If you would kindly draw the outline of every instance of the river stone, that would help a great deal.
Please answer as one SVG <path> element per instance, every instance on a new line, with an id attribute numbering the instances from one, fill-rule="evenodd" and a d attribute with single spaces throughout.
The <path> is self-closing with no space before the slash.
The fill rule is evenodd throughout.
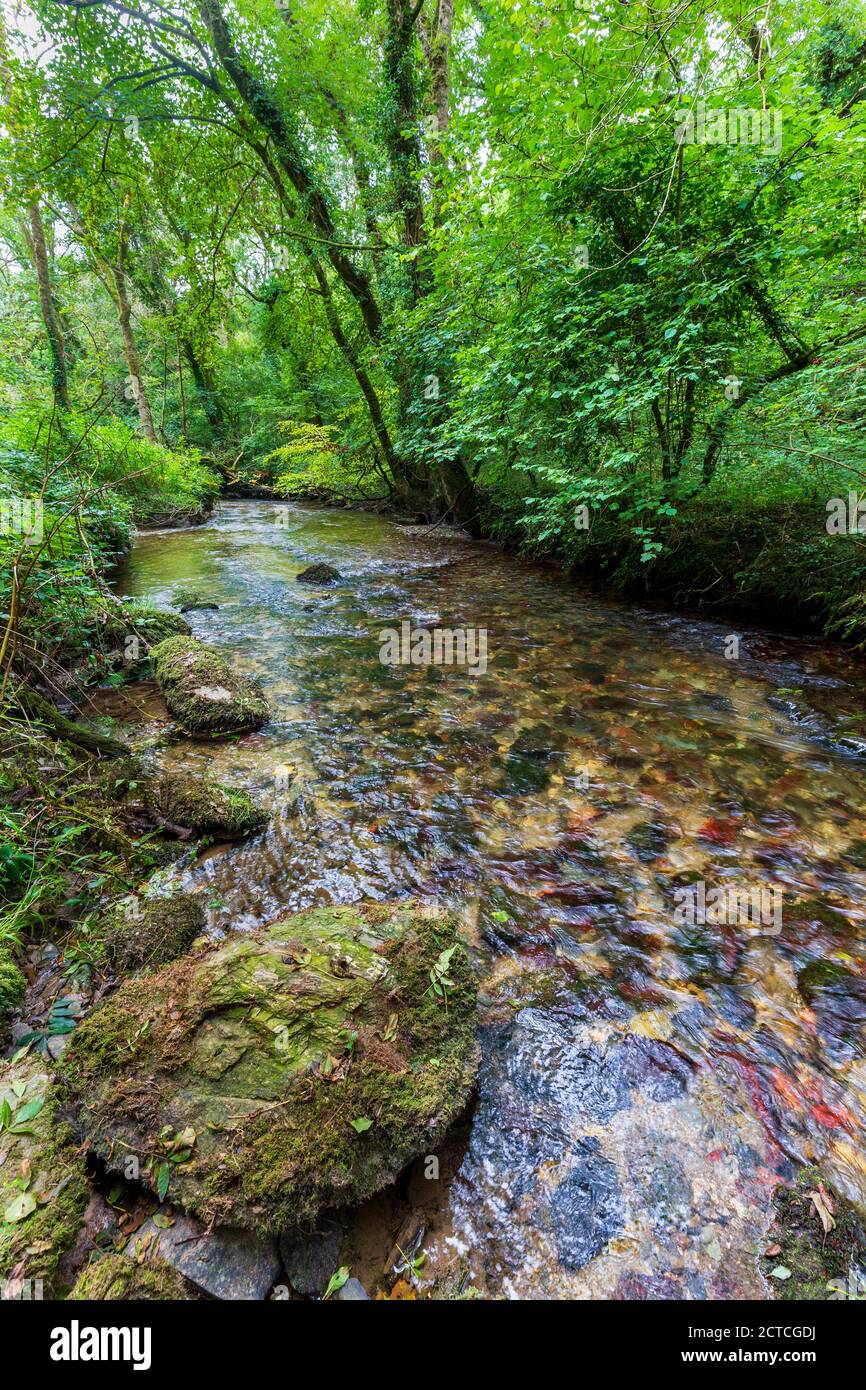
<path id="1" fill-rule="evenodd" d="M 175 826 L 224 839 L 241 838 L 262 827 L 267 822 L 267 814 L 244 792 L 219 783 L 209 775 L 193 775 L 168 772 L 160 776 L 148 790 L 147 800 L 160 816 Z"/>
<path id="2" fill-rule="evenodd" d="M 157 974 L 132 978 L 81 1023 L 61 1066 L 71 1111 L 92 1148 L 109 1166 L 129 1151 L 142 1156 L 142 1171 L 151 1182 L 173 1147 L 189 1150 L 188 1160 L 170 1165 L 172 1201 L 206 1221 L 278 1233 L 313 1222 L 321 1209 L 356 1203 L 390 1183 L 415 1156 L 433 1151 L 469 1098 L 477 1066 L 474 981 L 466 954 L 456 942 L 454 918 L 423 904 L 406 903 L 312 909 L 176 961 Z M 430 983 L 433 968 L 448 969 L 444 997 Z M 194 1137 L 179 1145 L 171 1137 L 191 1129 Z"/>
<path id="3" fill-rule="evenodd" d="M 335 568 L 326 563 L 316 563 L 297 575 L 297 581 L 302 583 L 322 585 L 332 584 L 341 580 L 341 575 Z"/>
<path id="4" fill-rule="evenodd" d="M 357 1278 L 351 1277 L 346 1282 L 333 1296 L 336 1301 L 369 1301 L 369 1295 Z"/>
<path id="5" fill-rule="evenodd" d="M 191 638 L 177 636 L 160 643 L 151 649 L 150 654 L 156 679 L 164 695 L 168 709 L 184 731 L 192 735 L 215 736 L 250 732 L 262 726 L 270 716 L 267 702 L 258 684 L 234 671 L 221 653 Z"/>
<path id="6" fill-rule="evenodd" d="M 280 1251 L 288 1280 L 294 1290 L 305 1297 L 321 1296 L 339 1265 L 339 1256 L 346 1233 L 343 1224 L 330 1224 L 327 1229 L 312 1234 L 300 1233 L 290 1233 L 280 1239 Z"/>
<path id="7" fill-rule="evenodd" d="M 280 1273 L 281 1263 L 274 1240 L 247 1230 L 220 1227 L 208 1229 L 193 1219 L 178 1214 L 170 1227 L 157 1227 L 151 1218 L 144 1224 L 127 1246 L 131 1256 L 146 1248 L 148 1259 L 155 1256 L 202 1291 L 220 1300 L 259 1301 L 267 1298 Z"/>
<path id="8" fill-rule="evenodd" d="M 115 902 L 108 910 L 104 925 L 104 934 L 107 954 L 115 970 L 122 974 L 147 968 L 159 969 L 186 952 L 205 927 L 206 919 L 204 904 L 200 897 L 192 894 L 175 893 L 169 896 L 149 898 L 130 895 Z"/>

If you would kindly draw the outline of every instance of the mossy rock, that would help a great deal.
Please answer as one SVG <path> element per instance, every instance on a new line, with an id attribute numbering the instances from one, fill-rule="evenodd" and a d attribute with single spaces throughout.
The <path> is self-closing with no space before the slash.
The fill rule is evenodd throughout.
<path id="1" fill-rule="evenodd" d="M 120 656 L 126 656 L 128 638 L 138 637 L 142 645 L 141 660 L 147 653 L 147 649 L 175 636 L 190 636 L 191 628 L 187 621 L 177 612 L 160 609 L 148 603 L 136 600 L 127 600 L 121 606 L 94 604 L 92 620 L 94 626 L 100 634 L 104 645 L 115 648 Z"/>
<path id="2" fill-rule="evenodd" d="M 206 920 L 204 905 L 199 896 L 179 893 L 166 897 L 129 896 L 115 902 L 108 911 L 105 927 L 105 941 L 107 953 L 117 973 L 125 974 L 145 969 L 159 969 L 183 955 L 204 929 Z"/>
<path id="3" fill-rule="evenodd" d="M 80 1131 L 110 1166 L 135 1153 L 151 1179 L 178 1145 L 187 1157 L 170 1165 L 170 1199 L 205 1221 L 275 1233 L 312 1221 L 321 1209 L 357 1203 L 385 1186 L 417 1155 L 432 1152 L 469 1100 L 477 1065 L 475 984 L 467 956 L 456 942 L 453 918 L 411 901 L 397 905 L 318 908 L 178 961 L 158 974 L 130 980 L 82 1022 L 63 1061 L 64 1090 Z M 444 997 L 431 985 L 431 973 L 445 951 L 452 951 Z"/>
<path id="4" fill-rule="evenodd" d="M 154 1301 L 163 1300 L 188 1301 L 191 1296 L 187 1281 L 163 1260 L 153 1259 L 141 1264 L 122 1254 L 107 1253 L 87 1266 L 80 1274 L 68 1297 L 72 1301 Z"/>
<path id="5" fill-rule="evenodd" d="M 121 610 L 111 610 L 105 632 L 122 642 L 130 635 L 138 635 L 149 648 L 175 636 L 190 636 L 191 630 L 190 625 L 180 613 L 169 610 L 162 610 L 143 602 L 127 601 L 122 605 L 130 621 L 125 619 Z"/>
<path id="6" fill-rule="evenodd" d="M 206 834 L 225 839 L 241 838 L 261 828 L 267 822 L 267 815 L 245 792 L 220 784 L 209 776 L 165 773 L 154 783 L 150 793 L 151 803 L 161 816 L 176 826 L 192 829 L 198 835 Z"/>
<path id="7" fill-rule="evenodd" d="M 250 732 L 264 725 L 269 715 L 267 702 L 258 684 L 235 672 L 221 653 L 193 639 L 178 636 L 169 638 L 150 650 L 155 676 L 161 688 L 170 712 L 184 731 L 192 735 L 217 736 Z"/>
<path id="8" fill-rule="evenodd" d="M 8 1018 L 12 1010 L 24 995 L 26 987 L 26 979 L 14 960 L 8 947 L 0 944 L 0 1041 L 4 1038 L 8 1030 Z"/>
<path id="9" fill-rule="evenodd" d="M 297 575 L 297 581 L 305 584 L 328 585 L 341 582 L 341 574 L 332 566 L 323 562 L 319 562 L 308 567 Z"/>
<path id="10" fill-rule="evenodd" d="M 48 1069 L 40 1059 L 27 1055 L 17 1061 L 0 1062 L 0 1107 L 8 1105 L 10 1113 L 0 1133 L 0 1282 L 15 1268 L 15 1278 L 43 1280 L 45 1297 L 57 1295 L 59 1260 L 76 1240 L 89 1194 L 82 1159 L 71 1145 L 71 1131 L 57 1118 L 57 1098 Z M 30 1176 L 22 1188 L 21 1179 L 26 1171 Z"/>
<path id="11" fill-rule="evenodd" d="M 866 1258 L 866 1232 L 862 1216 L 853 1205 L 839 1195 L 816 1168 L 802 1169 L 794 1187 L 779 1187 L 774 1195 L 775 1219 L 767 1239 L 768 1246 L 780 1248 L 777 1254 L 764 1257 L 768 1280 L 780 1299 L 817 1301 L 831 1298 L 835 1290 L 827 1288 L 832 1280 L 839 1290 L 846 1286 L 851 1268 Z M 810 1193 L 819 1191 L 819 1183 L 830 1197 L 833 1205 L 833 1229 L 826 1232 Z M 780 1269 L 789 1273 L 783 1279 L 771 1272 Z"/>

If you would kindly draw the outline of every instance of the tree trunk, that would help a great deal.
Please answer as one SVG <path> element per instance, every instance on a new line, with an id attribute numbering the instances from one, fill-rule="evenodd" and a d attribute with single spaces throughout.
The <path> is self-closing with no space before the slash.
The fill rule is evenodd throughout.
<path id="1" fill-rule="evenodd" d="M 198 0 L 199 13 L 210 35 L 220 61 L 237 89 L 249 113 L 270 138 L 276 161 L 300 197 L 304 212 L 326 247 L 328 257 L 335 271 L 357 303 L 370 338 L 378 341 L 382 327 L 381 312 L 374 295 L 369 276 L 350 259 L 341 246 L 326 199 L 307 164 L 275 97 L 259 76 L 244 64 L 234 42 L 218 0 Z"/>
<path id="2" fill-rule="evenodd" d="M 64 410 L 70 409 L 66 355 L 63 332 L 50 281 L 49 260 L 44 228 L 38 201 L 33 201 L 28 208 L 27 241 L 32 257 L 37 279 L 40 307 L 51 353 L 53 390 L 56 402 Z"/>
<path id="3" fill-rule="evenodd" d="M 154 443 L 158 442 L 153 422 L 150 404 L 143 378 L 141 364 L 131 324 L 131 306 L 125 269 L 126 247 L 126 232 L 122 227 L 117 262 L 110 269 L 114 287 L 114 295 L 130 381 L 137 406 L 142 430 L 146 438 Z"/>

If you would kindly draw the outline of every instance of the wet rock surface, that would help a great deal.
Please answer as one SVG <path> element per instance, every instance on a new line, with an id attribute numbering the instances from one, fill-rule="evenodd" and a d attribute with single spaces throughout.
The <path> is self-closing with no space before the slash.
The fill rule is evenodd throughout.
<path id="1" fill-rule="evenodd" d="M 318 563 L 308 567 L 297 575 L 298 582 L 306 584 L 321 585 L 329 585 L 339 582 L 343 576 L 334 567 L 326 563 Z"/>

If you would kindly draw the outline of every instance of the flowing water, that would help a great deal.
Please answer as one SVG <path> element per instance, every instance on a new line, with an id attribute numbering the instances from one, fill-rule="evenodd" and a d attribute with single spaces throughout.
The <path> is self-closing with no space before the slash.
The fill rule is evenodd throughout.
<path id="1" fill-rule="evenodd" d="M 814 641 L 781 637 L 623 603 L 481 544 L 359 513 L 261 502 L 226 503 L 205 527 L 140 537 L 117 590 L 175 607 L 192 593 L 220 607 L 188 614 L 196 636 L 226 650 L 267 689 L 273 719 L 258 735 L 214 745 L 175 740 L 158 756 L 247 788 L 270 808 L 268 829 L 239 847 L 216 847 L 175 873 L 207 896 L 212 932 L 242 931 L 308 905 L 420 896 L 455 907 L 480 972 L 482 1064 L 478 1098 L 461 1145 L 426 1198 L 426 1274 L 466 1267 L 484 1294 L 524 1297 L 768 1297 L 760 1265 L 775 1184 L 815 1160 L 846 1195 L 866 1202 L 866 896 L 866 748 L 860 734 L 866 682 L 858 665 Z M 416 627 L 487 629 L 488 667 L 482 675 L 454 665 L 383 665 L 380 634 L 407 619 Z M 710 906 L 714 889 L 764 889 L 750 916 Z M 332 590 L 297 584 L 298 571 L 324 559 L 344 576 Z"/>

